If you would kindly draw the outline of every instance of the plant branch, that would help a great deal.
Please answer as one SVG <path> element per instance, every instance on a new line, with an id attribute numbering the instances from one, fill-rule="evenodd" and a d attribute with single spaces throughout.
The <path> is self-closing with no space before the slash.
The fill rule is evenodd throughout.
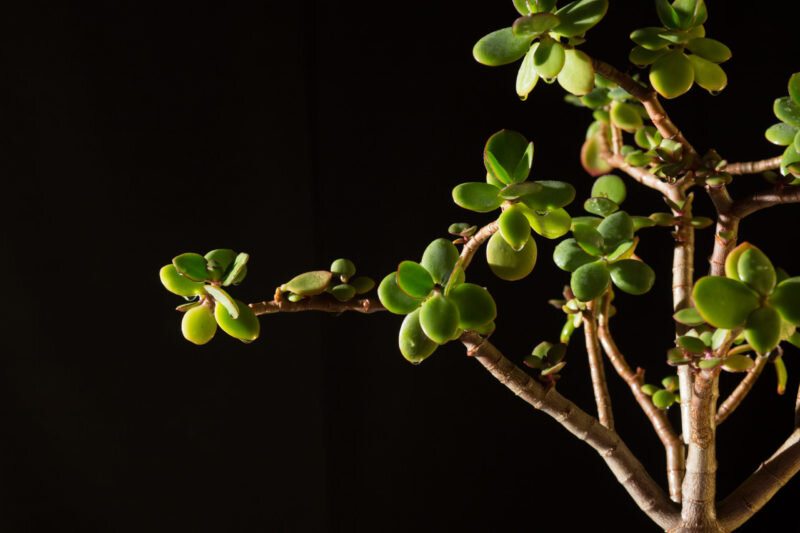
<path id="1" fill-rule="evenodd" d="M 762 356 L 758 356 L 754 367 L 749 370 L 747 374 L 739 383 L 723 403 L 719 407 L 715 418 L 715 422 L 717 426 L 727 419 L 742 402 L 750 391 L 766 366 L 770 357 Z"/>
<path id="2" fill-rule="evenodd" d="M 671 499 L 676 502 L 681 502 L 681 485 L 684 473 L 684 447 L 669 421 L 666 412 L 657 408 L 652 402 L 649 396 L 644 393 L 641 388 L 644 383 L 644 371 L 639 369 L 635 372 L 631 369 L 615 342 L 611 334 L 608 322 L 608 308 L 610 304 L 610 293 L 606 293 L 603 298 L 598 328 L 598 335 L 605 352 L 617 373 L 628 385 L 634 397 L 642 410 L 649 420 L 666 451 L 668 484 Z"/>
<path id="3" fill-rule="evenodd" d="M 780 168 L 782 156 L 777 156 L 775 157 L 758 161 L 744 162 L 740 162 L 726 165 L 722 170 L 734 175 L 751 174 L 755 174 L 774 169 Z"/>
<path id="4" fill-rule="evenodd" d="M 466 331 L 461 338 L 467 352 L 485 367 L 494 377 L 527 403 L 552 417 L 564 427 L 599 453 L 612 472 L 643 512 L 665 530 L 675 527 L 679 521 L 678 509 L 655 482 L 621 439 L 617 433 L 600 425 L 598 420 L 586 413 L 551 387 L 546 388 L 502 355 L 498 349 L 474 332 Z"/>
<path id="5" fill-rule="evenodd" d="M 760 191 L 734 202 L 731 208 L 731 215 L 740 219 L 745 217 L 762 209 L 782 204 L 796 203 L 800 202 L 800 186 L 783 186 L 768 190 Z"/>
<path id="6" fill-rule="evenodd" d="M 484 226 L 469 239 L 464 245 L 460 255 L 461 261 L 461 265 L 464 270 L 468 267 L 474 255 L 482 244 L 492 236 L 499 228 L 497 221 L 494 221 Z"/>
<path id="7" fill-rule="evenodd" d="M 720 521 L 725 531 L 733 531 L 755 514 L 782 487 L 800 470 L 800 429 L 795 429 L 789 437 L 773 455 L 759 466 L 757 470 L 718 506 Z"/>
<path id="8" fill-rule="evenodd" d="M 371 313 L 387 310 L 377 298 L 360 298 L 342 302 L 329 295 L 319 295 L 306 298 L 298 302 L 291 302 L 280 296 L 277 292 L 274 300 L 249 304 L 256 315 L 261 315 L 285 312 L 318 311 L 333 313 L 338 313 L 346 311 L 353 311 L 363 313 Z"/>
<path id="9" fill-rule="evenodd" d="M 602 425 L 611 430 L 615 429 L 610 395 L 608 390 L 601 349 L 598 338 L 597 320 L 594 310 L 596 306 L 591 304 L 588 309 L 583 312 L 583 325 L 585 336 L 585 341 L 593 389 L 599 420 Z"/>
<path id="10" fill-rule="evenodd" d="M 720 276 L 724 274 L 724 266 L 727 255 L 736 245 L 740 218 L 731 214 L 734 203 L 724 184 L 723 186 L 706 186 L 706 190 L 714 205 L 717 212 L 717 221 L 715 229 L 715 240 L 710 263 L 710 275 Z"/>

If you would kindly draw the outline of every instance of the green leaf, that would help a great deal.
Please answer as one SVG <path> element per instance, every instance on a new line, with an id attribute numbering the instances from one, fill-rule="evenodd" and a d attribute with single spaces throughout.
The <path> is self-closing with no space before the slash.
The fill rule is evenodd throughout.
<path id="1" fill-rule="evenodd" d="M 641 46 L 635 46 L 629 54 L 628 58 L 631 63 L 638 66 L 644 66 L 651 65 L 669 51 L 666 47 L 659 50 L 649 50 Z"/>
<path id="2" fill-rule="evenodd" d="M 338 300 L 343 302 L 352 299 L 356 294 L 356 289 L 353 285 L 346 283 L 341 283 L 343 284 L 338 284 L 332 287 L 330 290 L 331 295 Z"/>
<path id="3" fill-rule="evenodd" d="M 632 218 L 635 232 L 641 229 L 655 226 L 656 225 L 654 221 L 647 217 L 639 216 L 633 216 Z"/>
<path id="4" fill-rule="evenodd" d="M 714 63 L 719 63 L 724 62 L 730 59 L 732 55 L 731 51 L 727 46 L 720 42 L 713 39 L 705 38 L 696 38 L 689 41 L 686 46 L 692 53 L 702 58 Z"/>
<path id="5" fill-rule="evenodd" d="M 246 304 L 238 300 L 234 300 L 239 312 L 238 318 L 233 318 L 225 308 L 221 306 L 216 306 L 214 312 L 217 323 L 224 332 L 233 337 L 246 342 L 250 342 L 258 338 L 260 331 L 260 323 L 258 318 L 250 307 Z"/>
<path id="6" fill-rule="evenodd" d="M 611 123 L 623 130 L 631 133 L 635 131 L 643 125 L 643 119 L 639 113 L 633 105 L 621 102 L 615 102 L 612 106 L 610 113 Z"/>
<path id="7" fill-rule="evenodd" d="M 562 208 L 551 210 L 540 214 L 523 204 L 518 204 L 518 208 L 522 210 L 531 228 L 538 234 L 549 239 L 555 239 L 560 237 L 567 233 L 570 229 L 572 220 L 567 211 Z"/>
<path id="8" fill-rule="evenodd" d="M 630 35 L 630 39 L 638 45 L 648 51 L 657 51 L 666 47 L 671 43 L 659 35 L 665 31 L 660 27 L 645 27 L 633 31 Z"/>
<path id="9" fill-rule="evenodd" d="M 617 204 L 621 204 L 626 199 L 626 187 L 624 181 L 616 175 L 610 174 L 596 179 L 592 187 L 591 194 L 592 197 L 605 197 L 611 200 Z"/>
<path id="10" fill-rule="evenodd" d="M 720 365 L 724 361 L 720 358 L 711 358 L 707 359 L 704 359 L 698 362 L 697 366 L 702 369 L 709 369 L 714 368 Z"/>
<path id="11" fill-rule="evenodd" d="M 420 323 L 420 309 L 417 309 L 406 316 L 400 328 L 398 344 L 403 357 L 410 362 L 417 364 L 421 362 L 432 354 L 438 346 L 436 342 L 427 337 L 424 332 Z"/>
<path id="12" fill-rule="evenodd" d="M 538 193 L 543 189 L 542 185 L 537 182 L 530 182 L 526 181 L 526 182 L 512 184 L 505 187 L 498 194 L 505 199 L 514 200 L 527 195 Z"/>
<path id="13" fill-rule="evenodd" d="M 516 183 L 520 183 L 527 179 L 531 169 L 534 152 L 534 146 L 533 142 L 529 142 L 522 156 L 519 160 L 517 164 L 513 169 L 511 173 L 512 181 Z"/>
<path id="14" fill-rule="evenodd" d="M 430 298 L 422 305 L 420 313 L 420 324 L 425 335 L 438 344 L 444 344 L 450 340 L 458 328 L 459 324 L 459 311 L 457 306 L 448 298 L 439 293 Z"/>
<path id="15" fill-rule="evenodd" d="M 577 96 L 581 96 L 590 92 L 594 87 L 594 71 L 589 56 L 579 50 L 573 49 L 565 50 L 565 62 L 557 77 L 559 84 L 568 92 Z"/>
<path id="16" fill-rule="evenodd" d="M 744 332 L 747 341 L 758 353 L 763 355 L 768 353 L 776 347 L 780 341 L 781 325 L 781 318 L 778 312 L 774 308 L 767 305 L 755 310 L 748 316 Z"/>
<path id="17" fill-rule="evenodd" d="M 794 103 L 798 106 L 800 106 L 800 73 L 796 73 L 792 75 L 788 84 L 788 90 L 791 97 Z"/>
<path id="18" fill-rule="evenodd" d="M 245 277 L 247 270 L 246 266 L 249 260 L 249 254 L 245 253 L 239 253 L 236 257 L 233 263 L 227 270 L 222 281 L 222 285 L 227 287 L 231 285 L 240 283 Z"/>
<path id="19" fill-rule="evenodd" d="M 522 15 L 527 15 L 531 13 L 531 9 L 526 0 L 513 0 L 514 5 L 518 12 Z"/>
<path id="20" fill-rule="evenodd" d="M 492 235 L 486 247 L 487 262 L 491 270 L 497 277 L 509 281 L 519 280 L 527 276 L 532 270 L 535 265 L 537 256 L 537 247 L 533 237 L 529 235 L 528 240 L 521 250 L 517 251 L 512 248 L 498 232 Z"/>
<path id="21" fill-rule="evenodd" d="M 173 264 L 163 266 L 159 273 L 161 282 L 166 289 L 171 292 L 178 295 L 188 297 L 205 293 L 204 284 L 201 282 L 195 282 L 180 274 Z"/>
<path id="22" fill-rule="evenodd" d="M 589 198 L 584 203 L 584 209 L 588 212 L 600 216 L 605 217 L 617 211 L 619 208 L 618 204 L 607 198 L 601 197 Z"/>
<path id="23" fill-rule="evenodd" d="M 527 99 L 528 95 L 534 88 L 539 78 L 539 76 L 533 64 L 533 55 L 539 43 L 534 43 L 529 49 L 520 65 L 517 75 L 516 82 L 516 91 L 519 97 L 523 100 Z"/>
<path id="24" fill-rule="evenodd" d="M 434 281 L 427 269 L 418 263 L 411 261 L 403 261 L 399 266 L 397 272 L 397 285 L 404 293 L 413 298 L 425 298 L 433 289 L 434 285 Z"/>
<path id="25" fill-rule="evenodd" d="M 638 239 L 623 241 L 617 245 L 614 249 L 609 252 L 606 252 L 605 256 L 608 262 L 613 262 L 625 259 L 630 259 L 633 254 L 638 243 Z"/>
<path id="26" fill-rule="evenodd" d="M 422 256 L 420 263 L 430 274 L 434 282 L 442 285 L 446 284 L 459 258 L 459 253 L 457 248 L 450 240 L 443 238 L 438 238 L 430 243 L 426 248 Z"/>
<path id="27" fill-rule="evenodd" d="M 500 188 L 487 183 L 473 182 L 467 182 L 456 186 L 452 192 L 452 196 L 455 203 L 462 208 L 482 213 L 494 211 L 502 205 L 503 199 L 499 195 Z"/>
<path id="28" fill-rule="evenodd" d="M 647 395 L 651 396 L 656 392 L 662 389 L 654 385 L 650 384 L 645 384 L 641 386 L 641 388 L 642 392 Z"/>
<path id="29" fill-rule="evenodd" d="M 538 74 L 545 79 L 552 79 L 556 77 L 562 69 L 565 63 L 566 54 L 563 45 L 559 42 L 549 38 L 543 38 L 538 44 L 533 56 L 533 64 Z"/>
<path id="30" fill-rule="evenodd" d="M 591 108 L 602 108 L 608 106 L 613 100 L 610 98 L 608 89 L 595 86 L 595 88 L 584 96 L 580 97 L 580 101 L 585 105 Z"/>
<path id="31" fill-rule="evenodd" d="M 644 263 L 633 259 L 624 259 L 611 264 L 609 267 L 611 278 L 617 287 L 628 294 L 639 295 L 646 293 L 651 289 L 655 280 L 655 274 L 651 267 Z"/>
<path id="32" fill-rule="evenodd" d="M 378 295 L 379 299 L 386 309 L 395 314 L 406 314 L 410 313 L 419 307 L 422 303 L 422 299 L 413 298 L 404 293 L 396 284 L 397 274 L 394 272 L 387 275 L 382 281 L 378 288 Z"/>
<path id="33" fill-rule="evenodd" d="M 471 236 L 477 231 L 477 226 L 473 225 L 469 223 L 462 222 L 460 223 L 455 223 L 451 224 L 448 228 L 448 233 L 454 235 L 465 236 Z"/>
<path id="34" fill-rule="evenodd" d="M 778 312 L 784 320 L 796 326 L 800 326 L 800 277 L 792 277 L 783 281 L 776 286 L 769 297 L 769 302 Z"/>
<path id="35" fill-rule="evenodd" d="M 209 252 L 204 256 L 208 263 L 208 267 L 212 272 L 212 281 L 219 281 L 224 276 L 226 272 L 233 263 L 236 257 L 236 252 L 231 249 L 216 249 Z M 216 264 L 216 267 L 212 269 L 212 264 Z"/>
<path id="36" fill-rule="evenodd" d="M 693 297 L 697 309 L 706 322 L 718 328 L 732 329 L 743 325 L 751 312 L 758 308 L 759 304 L 758 294 L 740 281 L 718 276 L 707 276 L 698 280 L 694 286 Z"/>
<path id="37" fill-rule="evenodd" d="M 480 39 L 475 45 L 473 49 L 473 56 L 478 62 L 488 66 L 498 66 L 514 62 L 524 56 L 531 44 L 532 37 L 518 37 L 514 35 L 511 28 L 507 27 L 493 32 Z"/>
<path id="38" fill-rule="evenodd" d="M 720 328 L 715 330 L 712 336 L 711 346 L 712 350 L 716 350 L 726 342 L 729 340 L 731 334 L 730 330 Z"/>
<path id="39" fill-rule="evenodd" d="M 662 139 L 660 134 L 653 126 L 645 126 L 638 129 L 635 134 L 634 139 L 637 145 L 648 150 L 658 146 Z"/>
<path id="40" fill-rule="evenodd" d="M 341 277 L 342 282 L 346 282 L 356 273 L 356 268 L 354 264 L 351 260 L 344 258 L 340 258 L 333 261 L 329 269 L 333 275 Z"/>
<path id="41" fill-rule="evenodd" d="M 776 117 L 783 122 L 795 127 L 800 127 L 800 105 L 796 104 L 789 95 L 784 97 L 778 98 L 774 101 L 773 110 Z"/>
<path id="42" fill-rule="evenodd" d="M 555 12 L 561 22 L 553 31 L 558 34 L 566 37 L 570 37 L 582 35 L 588 30 L 600 22 L 605 15 L 608 9 L 608 0 L 577 0 L 567 4 Z"/>
<path id="43" fill-rule="evenodd" d="M 217 329 L 217 325 L 210 307 L 206 305 L 200 305 L 187 310 L 183 316 L 181 324 L 181 328 L 184 338 L 197 345 L 203 345 L 210 341 L 214 336 Z"/>
<path id="44" fill-rule="evenodd" d="M 656 0 L 656 8 L 658 16 L 664 26 L 670 29 L 676 29 L 680 28 L 680 22 L 678 14 L 669 2 L 668 0 Z"/>
<path id="45" fill-rule="evenodd" d="M 289 291 L 302 296 L 311 296 L 323 293 L 330 283 L 333 275 L 328 271 L 320 270 L 318 271 L 312 271 L 301 274 L 293 278 L 288 283 L 281 285 L 281 290 L 285 292 Z"/>
<path id="46" fill-rule="evenodd" d="M 660 409 L 666 409 L 676 402 L 676 397 L 674 393 L 663 389 L 661 389 L 653 394 L 652 399 L 653 404 Z"/>
<path id="47" fill-rule="evenodd" d="M 625 211 L 618 211 L 605 218 L 596 228 L 599 233 L 603 238 L 605 252 L 610 252 L 614 250 L 623 242 L 632 240 L 634 236 L 633 220 Z"/>
<path id="48" fill-rule="evenodd" d="M 457 286 L 451 290 L 448 296 L 458 308 L 459 314 L 459 327 L 466 330 L 473 330 L 495 320 L 497 314 L 497 310 L 495 302 L 489 292 L 484 288 L 472 283 L 464 283 Z"/>
<path id="49" fill-rule="evenodd" d="M 521 196 L 521 201 L 531 209 L 541 212 L 561 208 L 569 204 L 574 200 L 576 193 L 575 188 L 570 184 L 565 182 L 552 180 L 542 180 L 534 182 L 540 186 L 540 190 Z"/>
<path id="50" fill-rule="evenodd" d="M 677 344 L 689 352 L 695 354 L 703 354 L 707 347 L 703 341 L 696 337 L 687 335 L 685 336 L 681 336 L 676 339 Z"/>
<path id="51" fill-rule="evenodd" d="M 743 242 L 730 251 L 727 256 L 724 267 L 726 276 L 729 278 L 742 281 L 741 280 L 738 270 L 738 262 L 744 252 L 754 246 L 748 242 Z"/>
<path id="52" fill-rule="evenodd" d="M 196 282 L 203 282 L 211 279 L 211 274 L 207 268 L 207 260 L 201 255 L 194 253 L 185 253 L 173 258 L 172 263 L 178 272 L 189 280 Z"/>
<path id="53" fill-rule="evenodd" d="M 790 172 L 796 175 L 799 173 L 795 166 L 800 162 L 800 153 L 795 148 L 794 144 L 790 144 L 786 149 L 782 155 L 780 171 L 782 175 L 787 176 Z"/>
<path id="54" fill-rule="evenodd" d="M 556 265 L 563 270 L 571 272 L 584 265 L 592 262 L 597 259 L 590 255 L 580 247 L 574 238 L 570 238 L 561 242 L 554 248 L 553 259 Z"/>
<path id="55" fill-rule="evenodd" d="M 504 129 L 492 135 L 488 140 L 484 149 L 484 160 L 487 171 L 499 180 L 507 184 L 523 181 L 527 176 L 530 170 L 533 156 L 533 146 L 524 136 L 517 132 Z"/>
<path id="56" fill-rule="evenodd" d="M 604 247 L 604 240 L 601 233 L 598 230 L 587 225 L 576 225 L 573 229 L 573 234 L 575 239 L 580 247 L 589 254 L 594 256 L 598 256 L 602 255 Z"/>
<path id="57" fill-rule="evenodd" d="M 777 386 L 777 393 L 780 395 L 784 394 L 785 392 L 788 379 L 788 373 L 786 368 L 785 363 L 781 357 L 777 357 L 773 362 L 775 367 L 777 378 L 778 385 Z"/>
<path id="58" fill-rule="evenodd" d="M 691 87 L 694 81 L 694 68 L 688 58 L 679 50 L 674 50 L 660 57 L 652 66 L 649 77 L 651 84 L 656 91 L 664 97 L 668 99 L 677 97 L 688 91 Z"/>
<path id="59" fill-rule="evenodd" d="M 604 293 L 610 282 L 610 276 L 609 271 L 604 262 L 600 261 L 586 264 L 576 269 L 572 274 L 570 281 L 570 286 L 576 297 L 581 301 L 589 301 L 598 297 Z"/>
<path id="60" fill-rule="evenodd" d="M 695 308 L 685 308 L 680 310 L 673 315 L 675 321 L 688 326 L 696 326 L 704 324 L 705 321 Z M 716 331 L 722 331 L 721 329 Z"/>
<path id="61" fill-rule="evenodd" d="M 566 365 L 566 361 L 562 361 L 562 362 L 544 369 L 541 371 L 541 375 L 546 376 L 556 374 Z"/>
<path id="62" fill-rule="evenodd" d="M 512 31 L 516 37 L 535 37 L 541 34 L 549 31 L 559 25 L 560 21 L 559 17 L 551 13 L 545 12 L 543 13 L 536 13 L 520 17 L 512 24 Z"/>
<path id="63" fill-rule="evenodd" d="M 708 16 L 704 0 L 675 0 L 672 5 L 678 16 L 679 24 L 682 29 L 688 29 L 694 27 L 698 27 L 706 21 Z"/>
<path id="64" fill-rule="evenodd" d="M 678 390 L 679 386 L 679 380 L 678 376 L 672 375 L 673 376 L 668 376 L 662 379 L 662 385 L 666 390 L 673 391 Z"/>
<path id="65" fill-rule="evenodd" d="M 755 366 L 755 362 L 751 358 L 741 354 L 733 354 L 724 359 L 723 364 L 723 369 L 729 372 L 743 372 L 747 371 Z"/>
<path id="66" fill-rule="evenodd" d="M 771 262 L 763 252 L 754 246 L 751 245 L 740 254 L 737 263 L 737 272 L 740 280 L 744 282 L 753 289 L 762 294 L 767 296 L 772 291 L 776 284 L 776 272 Z"/>
<path id="67" fill-rule="evenodd" d="M 353 286 L 357 294 L 363 294 L 371 290 L 376 286 L 375 282 L 372 278 L 365 276 L 360 276 L 350 279 L 349 284 Z"/>
<path id="68" fill-rule="evenodd" d="M 720 66 L 697 55 L 690 55 L 688 57 L 694 71 L 694 82 L 701 87 L 713 94 L 723 90 L 727 85 L 727 75 Z"/>
<path id="69" fill-rule="evenodd" d="M 587 138 L 582 146 L 580 157 L 582 165 L 586 172 L 593 176 L 599 176 L 607 173 L 613 169 L 600 155 L 600 138 L 598 134 Z"/>
<path id="70" fill-rule="evenodd" d="M 214 299 L 216 303 L 222 305 L 233 319 L 238 318 L 240 313 L 239 309 L 235 301 L 227 292 L 220 288 L 209 284 L 206 288 L 209 295 Z"/>
<path id="71" fill-rule="evenodd" d="M 503 211 L 498 219 L 499 231 L 508 244 L 516 251 L 521 250 L 526 243 L 530 234 L 530 226 L 527 218 L 521 209 L 515 205 L 513 205 Z"/>
<path id="72" fill-rule="evenodd" d="M 581 216 L 577 217 L 573 217 L 572 222 L 571 229 L 574 229 L 575 225 L 582 224 L 588 225 L 591 227 L 596 228 L 600 223 L 603 219 L 599 217 L 593 216 Z"/>

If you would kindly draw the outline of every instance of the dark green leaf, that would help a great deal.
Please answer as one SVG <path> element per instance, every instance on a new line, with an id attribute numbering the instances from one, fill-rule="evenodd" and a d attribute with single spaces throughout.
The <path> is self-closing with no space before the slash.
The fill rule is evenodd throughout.
<path id="1" fill-rule="evenodd" d="M 422 329 L 426 336 L 438 344 L 444 344 L 450 340 L 458 329 L 459 321 L 459 311 L 457 306 L 448 298 L 441 294 L 437 294 L 430 298 L 422 305 L 419 318 Z"/>
<path id="2" fill-rule="evenodd" d="M 589 198 L 584 203 L 584 209 L 588 212 L 596 215 L 605 217 L 617 211 L 619 208 L 618 204 L 604 197 L 598 197 L 596 198 Z"/>
<path id="3" fill-rule="evenodd" d="M 411 261 L 403 261 L 399 266 L 397 272 L 397 285 L 404 293 L 413 298 L 425 298 L 433 289 L 434 285 L 434 281 L 427 269 L 418 263 Z"/>
<path id="4" fill-rule="evenodd" d="M 693 298 L 698 311 L 707 323 L 719 328 L 732 329 L 744 325 L 748 315 L 759 306 L 758 294 L 740 281 L 718 276 L 706 276 L 696 282 L 693 292 Z"/>
<path id="5" fill-rule="evenodd" d="M 783 281 L 776 286 L 769 297 L 769 302 L 779 313 L 784 320 L 796 326 L 800 326 L 800 277 L 792 277 Z"/>
<path id="6" fill-rule="evenodd" d="M 773 350 L 778 344 L 780 340 L 781 326 L 781 318 L 779 314 L 773 307 L 767 305 L 755 310 L 748 316 L 745 328 L 745 337 L 747 341 L 758 353 L 763 355 Z"/>
<path id="7" fill-rule="evenodd" d="M 752 288 L 763 295 L 767 295 L 772 291 L 776 284 L 776 272 L 771 262 L 765 254 L 756 247 L 751 245 L 740 254 L 737 263 L 737 272 L 740 280 L 744 282 Z"/>
<path id="8" fill-rule="evenodd" d="M 656 0 L 656 8 L 658 16 L 664 26 L 670 29 L 676 29 L 680 28 L 680 21 L 677 13 L 668 0 Z"/>
<path id="9" fill-rule="evenodd" d="M 624 259 L 614 263 L 609 266 L 611 277 L 615 285 L 628 294 L 639 295 L 646 293 L 651 289 L 655 279 L 655 274 L 651 267 L 644 263 L 633 259 Z"/>
<path id="10" fill-rule="evenodd" d="M 573 234 L 575 239 L 580 247 L 589 254 L 594 256 L 598 256 L 602 255 L 604 247 L 604 240 L 601 233 L 598 230 L 587 225 L 576 225 L 573 229 Z"/>
<path id="11" fill-rule="evenodd" d="M 431 355 L 437 348 L 438 344 L 426 336 L 420 323 L 420 310 L 417 309 L 406 316 L 401 326 L 399 334 L 399 347 L 401 352 L 405 359 L 415 364 L 419 363 Z"/>
<path id="12" fill-rule="evenodd" d="M 553 254 L 553 258 L 556 265 L 563 270 L 570 272 L 574 271 L 581 266 L 592 262 L 597 259 L 587 253 L 580 247 L 575 239 L 571 238 L 563 241 L 556 246 Z"/>
<path id="13" fill-rule="evenodd" d="M 788 90 L 791 97 L 794 103 L 798 106 L 800 106 L 800 73 L 796 73 L 792 75 L 788 84 Z"/>
<path id="14" fill-rule="evenodd" d="M 421 259 L 420 263 L 430 274 L 434 282 L 442 285 L 446 284 L 452 271 L 458 261 L 459 255 L 458 248 L 449 240 L 442 237 L 431 242 L 426 248 Z"/>
<path id="15" fill-rule="evenodd" d="M 530 169 L 533 156 L 533 147 L 521 133 L 510 130 L 502 130 L 489 137 L 484 149 L 484 160 L 487 171 L 500 181 L 507 184 L 523 181 L 527 176 Z"/>
<path id="16" fill-rule="evenodd" d="M 695 354 L 703 354 L 707 347 L 703 341 L 697 337 L 686 335 L 677 338 L 676 343 L 689 352 Z"/>
<path id="17" fill-rule="evenodd" d="M 597 226 L 597 230 L 603 238 L 605 252 L 610 252 L 614 250 L 623 242 L 632 240 L 634 236 L 633 220 L 625 211 L 618 211 L 608 216 Z"/>
<path id="18" fill-rule="evenodd" d="M 335 298 L 340 301 L 347 301 L 353 298 L 356 294 L 356 288 L 352 285 L 347 283 L 344 283 L 333 286 L 330 290 L 331 295 Z"/>
<path id="19" fill-rule="evenodd" d="M 604 293 L 608 286 L 610 281 L 610 276 L 609 271 L 604 262 L 600 261 L 586 264 L 576 269 L 572 274 L 570 282 L 570 286 L 576 297 L 581 301 L 589 301 L 598 297 Z"/>
<path id="20" fill-rule="evenodd" d="M 497 311 L 496 305 L 492 297 L 486 289 L 477 285 L 470 283 L 464 283 L 457 286 L 451 290 L 448 296 L 455 304 L 458 308 L 460 320 L 459 327 L 466 330 L 473 330 L 490 322 L 496 319 Z"/>
<path id="21" fill-rule="evenodd" d="M 791 97 L 785 96 L 786 97 L 777 98 L 774 102 L 773 109 L 775 116 L 783 122 L 795 127 L 800 127 L 800 106 L 793 101 Z"/>

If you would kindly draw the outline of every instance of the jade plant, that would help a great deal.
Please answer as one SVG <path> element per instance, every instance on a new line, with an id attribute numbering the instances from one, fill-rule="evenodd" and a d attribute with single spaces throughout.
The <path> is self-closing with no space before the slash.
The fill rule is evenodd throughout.
<path id="1" fill-rule="evenodd" d="M 417 365 L 448 343 L 458 343 L 495 378 L 534 408 L 544 412 L 596 450 L 644 513 L 666 532 L 727 532 L 739 528 L 800 470 L 800 406 L 786 442 L 731 494 L 719 501 L 715 490 L 716 428 L 736 410 L 767 366 L 774 366 L 780 395 L 789 387 L 784 356 L 800 344 L 800 278 L 776 266 L 755 243 L 737 241 L 740 224 L 759 210 L 800 201 L 800 75 L 787 73 L 789 95 L 777 95 L 772 109 L 780 122 L 766 129 L 766 139 L 784 152 L 759 161 L 730 163 L 712 148 L 701 154 L 665 111 L 659 98 L 676 99 L 696 85 L 715 95 L 727 86 L 727 77 L 720 64 L 732 57 L 728 46 L 706 35 L 707 7 L 704 0 L 656 0 L 653 21 L 659 24 L 631 29 L 630 67 L 617 68 L 591 55 L 589 31 L 610 13 L 608 0 L 577 0 L 558 7 L 556 0 L 514 0 L 509 26 L 487 34 L 473 46 L 475 60 L 491 67 L 519 62 L 515 91 L 525 101 L 540 79 L 563 87 L 565 102 L 586 109 L 586 136 L 580 151 L 582 165 L 593 180 L 590 194 L 577 209 L 575 183 L 587 178 L 575 175 L 566 181 L 534 178 L 534 143 L 519 132 L 505 129 L 488 136 L 475 179 L 454 186 L 451 196 L 468 221 L 454 223 L 420 250 L 420 259 L 397 258 L 378 284 L 367 276 L 357 276 L 354 262 L 336 258 L 328 268 L 300 273 L 278 286 L 271 300 L 247 304 L 229 294 L 245 277 L 249 255 L 226 249 L 180 254 L 160 270 L 163 286 L 188 300 L 177 308 L 183 315 L 181 331 L 195 345 L 210 342 L 218 328 L 244 342 L 253 342 L 261 333 L 257 316 L 284 311 L 379 312 L 402 315 L 397 342 L 401 356 Z M 538 256 L 537 239 L 557 240 L 551 262 L 564 273 L 562 286 L 549 302 L 565 316 L 560 332 L 534 332 L 551 340 L 531 339 L 531 354 L 504 355 L 489 341 L 496 328 L 502 328 L 504 311 L 479 280 L 468 279 L 467 270 L 482 246 L 490 272 L 511 286 L 537 269 L 551 267 Z M 647 363 L 660 384 L 647 383 L 643 369 L 634 371 L 612 334 L 612 317 L 627 310 L 614 304 L 617 293 L 639 296 L 652 290 L 656 276 L 670 276 L 672 314 L 660 318 L 674 333 L 674 344 L 659 347 Z M 604 368 L 608 363 L 626 384 L 666 450 L 667 486 L 659 486 L 617 433 Z M 559 380 L 570 379 L 567 364 L 578 365 L 574 336 L 581 329 L 597 411 L 588 414 L 557 391 Z M 672 265 L 652 265 L 637 254 L 639 241 L 658 231 L 669 231 L 673 244 Z M 664 199 L 665 211 L 648 213 L 626 202 L 628 183 L 648 188 Z M 742 175 L 761 175 L 767 183 L 756 193 L 734 195 L 733 186 Z M 703 238 L 714 245 L 707 269 L 695 275 L 695 240 Z M 743 375 L 733 392 L 719 404 L 718 380 L 724 371 Z M 694 198 L 701 193 L 709 196 L 715 212 L 694 214 Z M 681 416 L 677 428 L 667 415 L 671 409 Z M 624 73 L 636 67 L 646 69 L 646 75 Z M 474 212 L 490 221 L 479 223 Z"/>

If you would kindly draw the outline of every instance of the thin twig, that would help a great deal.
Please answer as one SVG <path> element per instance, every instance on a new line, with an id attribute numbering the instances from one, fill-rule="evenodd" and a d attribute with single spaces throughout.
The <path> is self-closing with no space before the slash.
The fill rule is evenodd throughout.
<path id="1" fill-rule="evenodd" d="M 760 191 L 734 202 L 731 208 L 731 215 L 740 219 L 745 217 L 762 209 L 782 204 L 796 203 L 800 202 L 800 186 L 783 186 L 768 190 Z"/>
<path id="2" fill-rule="evenodd" d="M 468 267 L 474 255 L 482 244 L 494 234 L 499 228 L 497 221 L 494 221 L 484 226 L 469 239 L 464 245 L 460 254 L 461 260 L 461 265 L 464 270 Z"/>
<path id="3" fill-rule="evenodd" d="M 612 430 L 614 429 L 614 421 L 610 395 L 608 390 L 601 349 L 598 338 L 597 321 L 594 311 L 595 306 L 590 304 L 589 309 L 583 312 L 583 325 L 585 336 L 585 341 L 592 383 L 599 420 L 602 425 Z"/>
<path id="4" fill-rule="evenodd" d="M 622 136 L 619 128 L 611 124 L 610 127 L 612 143 L 611 144 L 612 151 L 614 155 L 619 155 L 621 151 L 623 143 Z"/>
<path id="5" fill-rule="evenodd" d="M 598 327 L 598 335 L 605 352 L 617 373 L 628 385 L 634 397 L 642 410 L 649 420 L 666 451 L 668 481 L 671 500 L 681 502 L 681 487 L 684 471 L 684 448 L 680 439 L 676 434 L 667 416 L 666 412 L 657 408 L 641 388 L 644 383 L 644 373 L 640 368 L 636 373 L 631 369 L 615 342 L 610 331 L 608 321 L 608 310 L 610 299 L 609 292 L 603 297 Z"/>
<path id="6" fill-rule="evenodd" d="M 599 453 L 617 479 L 623 486 L 638 506 L 655 522 L 665 530 L 673 529 L 680 521 L 679 511 L 628 448 L 617 433 L 602 426 L 597 419 L 589 415 L 563 396 L 553 387 L 546 388 L 506 358 L 497 348 L 474 332 L 467 331 L 460 337 L 469 354 L 479 362 L 499 381 L 515 394 L 535 408 L 549 415 L 574 435 L 585 442 Z"/>
<path id="7" fill-rule="evenodd" d="M 387 310 L 377 298 L 360 298 L 342 302 L 329 295 L 318 295 L 295 302 L 291 302 L 279 297 L 271 301 L 266 301 L 249 304 L 256 315 L 262 315 L 283 312 L 320 311 L 332 313 L 338 313 L 346 311 L 353 311 L 363 313 L 372 313 Z"/>
<path id="8" fill-rule="evenodd" d="M 782 156 L 777 156 L 775 157 L 759 161 L 743 162 L 739 162 L 726 165 L 722 170 L 734 175 L 753 174 L 757 174 L 769 170 L 780 168 L 781 164 Z"/>
<path id="9" fill-rule="evenodd" d="M 715 420 L 717 427 L 730 416 L 736 408 L 740 405 L 752 388 L 764 369 L 770 357 L 762 356 L 758 356 L 754 367 L 749 370 L 747 374 L 740 382 L 718 409 Z"/>

